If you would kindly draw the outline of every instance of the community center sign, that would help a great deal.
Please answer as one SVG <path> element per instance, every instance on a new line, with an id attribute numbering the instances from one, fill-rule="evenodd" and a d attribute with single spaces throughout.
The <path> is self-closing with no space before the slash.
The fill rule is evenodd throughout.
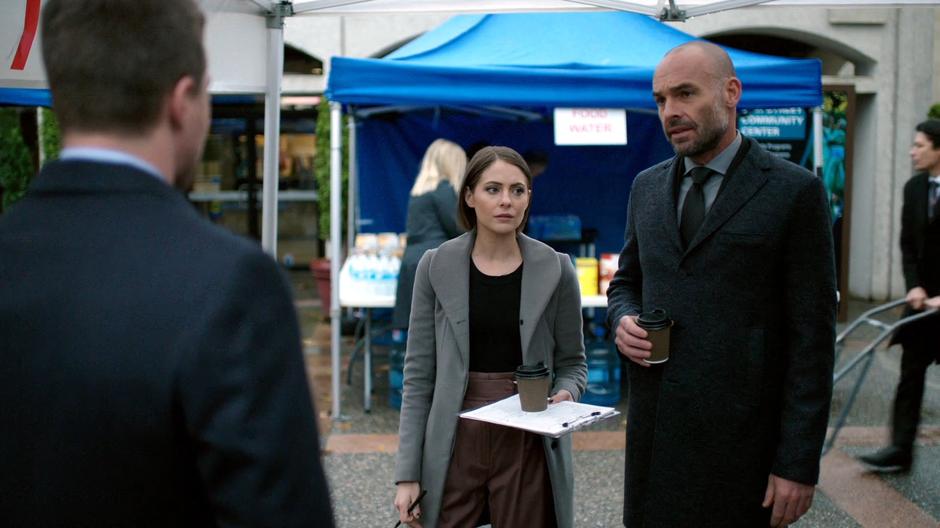
<path id="1" fill-rule="evenodd" d="M 627 145 L 627 134 L 626 111 L 622 109 L 594 108 L 554 108 L 554 132 L 556 145 Z"/>
<path id="2" fill-rule="evenodd" d="M 739 129 L 743 135 L 760 140 L 803 140 L 806 136 L 806 127 L 807 117 L 803 108 L 796 107 L 794 108 L 760 109 L 751 110 L 741 116 L 739 120 Z"/>

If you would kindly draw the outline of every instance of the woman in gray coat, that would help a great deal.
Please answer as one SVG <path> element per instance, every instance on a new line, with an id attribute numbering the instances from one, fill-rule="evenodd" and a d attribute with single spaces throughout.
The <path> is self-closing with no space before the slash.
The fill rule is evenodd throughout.
<path id="1" fill-rule="evenodd" d="M 397 489 L 395 505 L 406 525 L 430 528 L 472 527 L 488 515 L 494 527 L 531 526 L 573 527 L 573 482 L 570 435 L 556 440 L 515 429 L 458 418 L 459 412 L 513 395 L 512 371 L 519 365 L 545 364 L 553 374 L 550 402 L 580 399 L 586 380 L 579 287 L 570 258 L 520 233 L 528 216 L 531 194 L 531 173 L 520 155 L 507 147 L 486 147 L 477 153 L 468 165 L 460 193 L 459 216 L 470 232 L 427 252 L 417 266 L 405 363 L 399 446 L 395 474 Z M 422 490 L 428 491 L 417 508 L 407 512 Z"/>

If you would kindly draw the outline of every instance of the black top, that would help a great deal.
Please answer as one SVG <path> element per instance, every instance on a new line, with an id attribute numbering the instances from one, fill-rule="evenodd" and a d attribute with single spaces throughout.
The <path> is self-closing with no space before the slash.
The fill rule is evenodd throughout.
<path id="1" fill-rule="evenodd" d="M 469 285 L 469 325 L 470 361 L 469 370 L 477 372 L 513 372 L 522 362 L 522 356 L 520 330 L 520 311 L 522 264 L 510 274 L 501 276 L 491 276 L 483 274 L 473 263 L 471 258 Z"/>

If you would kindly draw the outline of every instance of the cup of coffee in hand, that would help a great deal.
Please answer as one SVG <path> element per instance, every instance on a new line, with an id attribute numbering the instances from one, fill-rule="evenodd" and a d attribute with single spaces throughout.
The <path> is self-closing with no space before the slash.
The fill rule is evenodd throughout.
<path id="1" fill-rule="evenodd" d="M 537 365 L 522 365 L 517 368 L 515 372 L 515 378 L 519 395 L 522 410 L 526 412 L 537 412 L 546 410 L 549 391 L 551 387 L 551 378 L 549 369 L 541 363 Z"/>
<path id="2" fill-rule="evenodd" d="M 637 325 L 647 331 L 648 335 L 647 339 L 652 343 L 651 356 L 643 361 L 651 364 L 657 364 L 665 362 L 669 359 L 670 345 L 670 331 L 673 321 L 669 319 L 665 310 L 659 309 L 655 309 L 639 314 L 636 319 Z"/>

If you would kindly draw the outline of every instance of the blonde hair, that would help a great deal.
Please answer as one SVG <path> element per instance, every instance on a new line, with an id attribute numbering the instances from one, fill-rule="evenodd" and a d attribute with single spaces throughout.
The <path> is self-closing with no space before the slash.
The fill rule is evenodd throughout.
<path id="1" fill-rule="evenodd" d="M 464 151 L 458 144 L 442 139 L 437 139 L 428 147 L 422 160 L 420 171 L 410 192 L 411 196 L 418 196 L 435 190 L 442 181 L 448 181 L 457 194 L 464 175 L 467 159 Z"/>

